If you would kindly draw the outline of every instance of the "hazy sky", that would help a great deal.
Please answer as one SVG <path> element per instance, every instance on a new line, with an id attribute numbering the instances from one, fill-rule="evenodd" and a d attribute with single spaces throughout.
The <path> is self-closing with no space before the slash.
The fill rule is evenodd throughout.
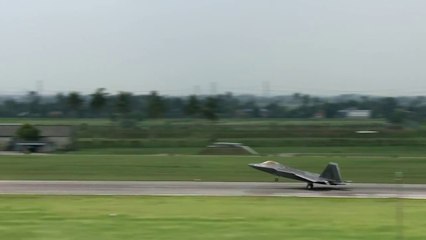
<path id="1" fill-rule="evenodd" d="M 278 95 L 299 92 L 320 95 L 332 95 L 350 93 L 388 95 L 426 95 L 426 1 L 422 0 L 146 0 L 0 0 L 0 93 L 23 93 L 27 91 L 40 89 L 45 93 L 77 91 L 89 93 L 100 87 L 106 88 L 108 92 L 127 91 L 142 93 L 157 90 L 160 94 L 175 95 L 219 93 L 231 91 L 237 94 L 246 93 Z"/>

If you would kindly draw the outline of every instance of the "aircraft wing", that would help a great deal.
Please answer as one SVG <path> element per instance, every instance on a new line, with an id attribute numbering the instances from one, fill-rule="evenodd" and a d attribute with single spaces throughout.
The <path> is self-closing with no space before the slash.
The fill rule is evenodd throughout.
<path id="1" fill-rule="evenodd" d="M 300 180 L 309 182 L 313 183 L 328 184 L 329 184 L 329 182 L 320 178 L 320 177 L 315 175 L 311 173 L 300 171 L 285 171 L 285 175 L 291 174 L 292 175 Z M 280 172 L 282 173 L 284 172 L 279 170 L 276 172 Z"/>

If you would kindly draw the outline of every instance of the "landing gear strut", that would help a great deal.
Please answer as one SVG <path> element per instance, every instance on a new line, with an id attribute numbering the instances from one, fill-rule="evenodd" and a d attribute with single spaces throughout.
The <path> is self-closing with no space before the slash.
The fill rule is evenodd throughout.
<path id="1" fill-rule="evenodd" d="M 313 189 L 313 183 L 307 183 L 306 189 L 311 190 Z"/>

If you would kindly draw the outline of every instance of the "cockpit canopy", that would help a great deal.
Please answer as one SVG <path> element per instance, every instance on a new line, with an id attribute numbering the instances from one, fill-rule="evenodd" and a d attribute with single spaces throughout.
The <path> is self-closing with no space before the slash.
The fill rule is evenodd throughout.
<path id="1" fill-rule="evenodd" d="M 267 160 L 269 161 L 266 161 L 260 164 L 261 165 L 267 167 L 277 167 L 282 165 L 277 162 L 271 160 Z"/>

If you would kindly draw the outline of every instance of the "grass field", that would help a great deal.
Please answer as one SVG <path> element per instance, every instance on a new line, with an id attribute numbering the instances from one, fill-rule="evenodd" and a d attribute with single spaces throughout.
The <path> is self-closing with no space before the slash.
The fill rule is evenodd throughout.
<path id="1" fill-rule="evenodd" d="M 425 238 L 426 223 L 424 219 L 426 212 L 425 200 L 367 199 L 329 199 L 246 197 L 242 198 L 230 197 L 122 197 L 52 196 L 0 196 L 0 235 L 2 239 L 13 240 L 27 239 L 38 240 L 50 240 L 75 239 L 84 240 L 100 239 L 104 240 L 125 239 L 172 239 L 176 240 L 205 239 L 239 239 L 243 240 L 258 239 L 290 239 L 294 240 L 339 239 L 363 239 L 382 240 L 397 239 L 400 228 L 406 239 L 420 240 Z M 396 218 L 396 206 L 403 206 L 403 224 L 401 228 Z"/>
<path id="2" fill-rule="evenodd" d="M 259 118 L 249 119 L 246 118 L 242 119 L 224 119 L 214 122 L 215 124 L 224 125 L 268 125 L 272 124 L 283 125 L 324 125 L 343 126 L 356 124 L 357 125 L 367 125 L 378 124 L 380 125 L 385 123 L 385 119 L 370 119 L 362 120 L 340 119 L 326 119 L 322 120 L 316 119 L 265 119 Z M 0 118 L 0 123 L 19 123 L 42 124 L 56 124 L 77 125 L 81 124 L 96 125 L 108 125 L 114 122 L 107 118 Z M 146 126 L 170 124 L 186 125 L 199 124 L 212 124 L 212 122 L 207 120 L 197 119 L 153 119 L 148 120 L 139 121 L 139 124 Z"/>
<path id="3" fill-rule="evenodd" d="M 268 155 L 291 154 L 301 156 L 374 156 L 397 157 L 426 157 L 426 147 L 392 146 L 358 147 L 290 147 L 258 147 L 252 148 L 261 155 L 267 156 Z M 93 155 L 106 154 L 121 154 L 125 155 L 148 154 L 182 154 L 191 155 L 198 154 L 203 147 L 168 147 L 154 148 L 156 147 L 149 148 L 134 148 L 100 148 L 80 149 L 77 151 L 70 153 L 84 155 L 89 154 Z"/>
<path id="4" fill-rule="evenodd" d="M 344 178 L 356 182 L 394 183 L 394 173 L 401 170 L 404 174 L 404 183 L 426 183 L 426 157 L 360 156 L 323 156 L 319 155 L 286 157 L 272 156 L 220 156 L 154 155 L 69 155 L 63 154 L 61 155 L 41 155 L 0 156 L 0 179 L 7 180 L 118 180 L 184 180 L 191 181 L 195 180 L 208 181 L 272 181 L 274 176 L 257 171 L 247 166 L 248 163 L 261 162 L 268 160 L 275 160 L 287 165 L 313 172 L 321 172 L 329 161 L 339 163 Z"/>

